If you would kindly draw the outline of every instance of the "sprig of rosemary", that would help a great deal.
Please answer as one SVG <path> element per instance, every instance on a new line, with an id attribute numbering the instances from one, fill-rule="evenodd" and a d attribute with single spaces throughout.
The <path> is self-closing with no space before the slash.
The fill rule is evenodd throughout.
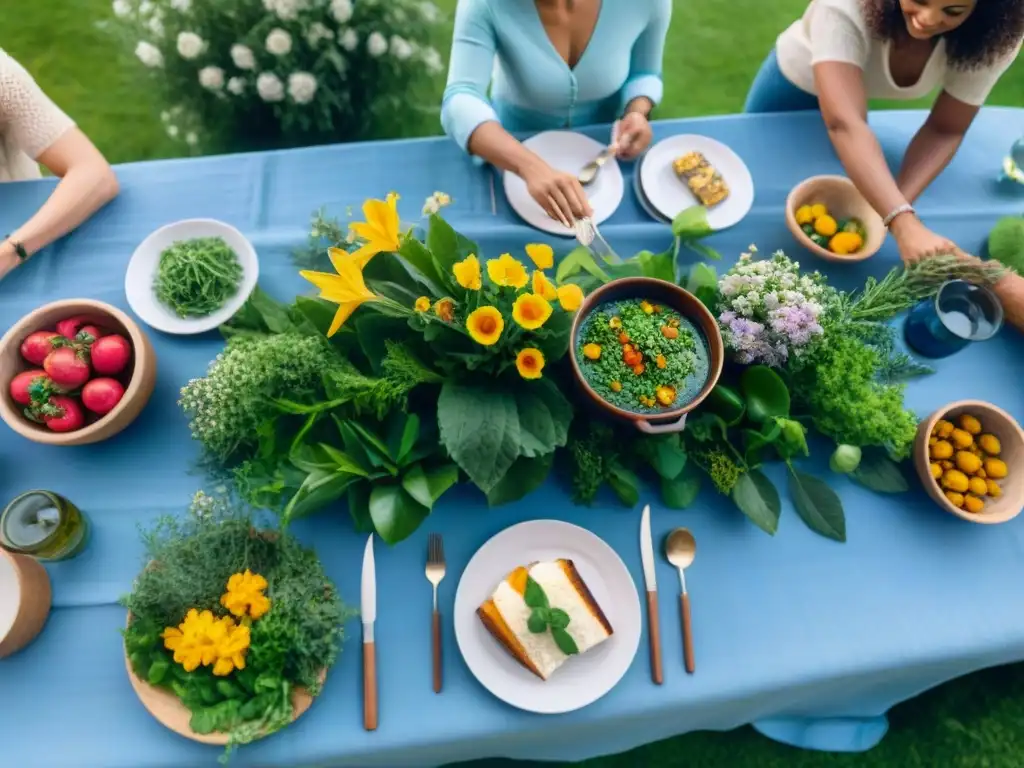
<path id="1" fill-rule="evenodd" d="M 523 599 L 532 610 L 527 625 L 530 632 L 536 634 L 540 634 L 550 629 L 552 637 L 559 649 L 567 655 L 574 655 L 580 652 L 574 640 L 566 630 L 570 622 L 570 617 L 564 610 L 551 607 L 546 594 L 542 587 L 528 575 Z"/>
<path id="2" fill-rule="evenodd" d="M 243 270 L 236 254 L 221 238 L 198 238 L 174 243 L 161 253 L 153 289 L 158 300 L 182 318 L 207 316 L 219 309 L 238 291 L 243 275 Z"/>

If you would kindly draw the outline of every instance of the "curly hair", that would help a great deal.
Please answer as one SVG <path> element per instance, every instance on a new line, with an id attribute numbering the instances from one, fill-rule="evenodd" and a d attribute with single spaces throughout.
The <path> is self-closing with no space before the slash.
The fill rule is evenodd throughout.
<path id="1" fill-rule="evenodd" d="M 947 57 L 951 65 L 962 70 L 976 69 L 990 65 L 1013 50 L 1024 36 L 1024 0 L 977 0 L 977 5 L 963 24 L 945 36 Z M 862 0 L 866 20 L 874 35 L 880 39 L 891 40 L 905 29 L 906 22 L 898 0 Z"/>

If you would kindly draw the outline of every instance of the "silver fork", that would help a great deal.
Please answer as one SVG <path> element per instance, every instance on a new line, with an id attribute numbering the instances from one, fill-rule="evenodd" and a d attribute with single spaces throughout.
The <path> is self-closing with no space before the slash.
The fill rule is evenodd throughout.
<path id="1" fill-rule="evenodd" d="M 433 664 L 433 689 L 435 693 L 440 693 L 442 686 L 442 640 L 441 619 L 438 607 L 438 586 L 444 577 L 446 569 L 442 535 L 431 533 L 428 537 L 428 547 L 426 569 L 426 577 L 433 587 L 432 640 Z"/>
<path id="2" fill-rule="evenodd" d="M 598 230 L 596 225 L 590 217 L 576 220 L 573 228 L 578 242 L 609 263 L 621 263 L 621 259 L 610 246 Z"/>

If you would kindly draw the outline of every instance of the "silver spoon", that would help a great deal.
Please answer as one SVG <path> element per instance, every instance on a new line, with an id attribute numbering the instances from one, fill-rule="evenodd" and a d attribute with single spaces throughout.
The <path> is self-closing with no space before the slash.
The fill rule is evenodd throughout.
<path id="1" fill-rule="evenodd" d="M 681 584 L 681 611 L 684 648 L 684 656 L 686 671 L 691 674 L 695 671 L 695 666 L 690 615 L 690 607 L 685 578 L 685 570 L 694 560 L 696 547 L 695 540 L 691 532 L 684 528 L 677 528 L 671 532 L 666 540 L 665 549 L 667 560 L 678 568 Z"/>
<path id="2" fill-rule="evenodd" d="M 587 186 L 595 180 L 602 167 L 615 155 L 617 148 L 614 144 L 605 149 L 582 168 L 577 177 L 579 182 L 583 186 Z"/>

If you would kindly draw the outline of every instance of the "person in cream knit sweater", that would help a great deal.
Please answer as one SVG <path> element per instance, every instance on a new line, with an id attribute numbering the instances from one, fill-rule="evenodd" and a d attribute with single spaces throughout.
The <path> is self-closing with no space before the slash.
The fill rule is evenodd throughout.
<path id="1" fill-rule="evenodd" d="M 29 73 L 0 48 L 0 182 L 41 178 L 39 162 L 61 180 L 48 199 L 32 217 L 11 233 L 0 233 L 0 279 L 39 250 L 78 226 L 118 194 L 118 182 L 111 167 L 89 139 L 59 107 L 42 91 Z"/>
<path id="2" fill-rule="evenodd" d="M 754 113 L 820 109 L 838 157 L 850 178 L 891 230 L 904 260 L 912 260 L 957 247 L 918 220 L 912 204 L 955 155 L 969 126 L 1003 72 L 1014 62 L 1024 36 L 1024 0 L 811 0 L 803 17 L 783 32 L 758 74 L 747 97 L 746 111 Z M 878 141 L 867 122 L 868 99 L 903 100 L 923 97 L 940 90 L 926 121 L 910 143 L 898 174 L 891 173 Z"/>

